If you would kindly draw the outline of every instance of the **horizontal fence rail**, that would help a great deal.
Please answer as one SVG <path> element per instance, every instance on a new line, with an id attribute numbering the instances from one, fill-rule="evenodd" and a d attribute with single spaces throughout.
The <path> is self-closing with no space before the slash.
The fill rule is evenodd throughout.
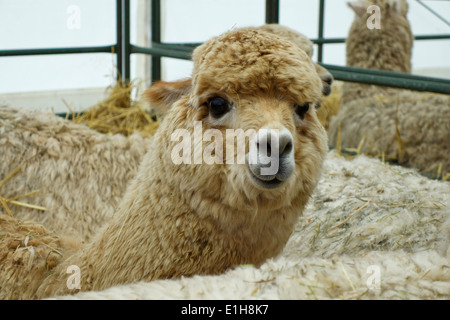
<path id="1" fill-rule="evenodd" d="M 115 45 L 110 45 L 108 46 L 91 47 L 55 48 L 26 49 L 4 50 L 0 50 L 0 57 L 16 56 L 39 55 L 65 54 L 93 53 L 113 53 L 117 50 Z"/>
<path id="2" fill-rule="evenodd" d="M 130 60 L 131 54 L 146 54 L 152 56 L 152 81 L 161 80 L 161 57 L 166 57 L 186 60 L 190 60 L 193 49 L 201 43 L 161 43 L 161 0 L 151 0 L 151 43 L 149 47 L 144 47 L 131 44 L 130 39 L 130 0 L 116 0 L 116 44 L 93 47 L 18 49 L 0 50 L 0 57 L 63 54 L 112 53 L 117 54 L 117 63 L 118 77 L 126 81 L 130 81 Z M 345 43 L 346 38 L 324 38 L 324 24 L 325 0 L 319 0 L 319 20 L 318 37 L 312 40 L 318 47 L 318 62 L 328 70 L 338 80 L 394 87 L 422 91 L 450 94 L 450 80 L 377 70 L 364 69 L 345 66 L 330 65 L 322 63 L 324 44 L 334 44 Z M 266 23 L 279 23 L 279 0 L 266 0 Z M 420 41 L 433 40 L 450 40 L 450 34 L 437 34 L 435 35 L 416 35 L 414 39 Z"/>

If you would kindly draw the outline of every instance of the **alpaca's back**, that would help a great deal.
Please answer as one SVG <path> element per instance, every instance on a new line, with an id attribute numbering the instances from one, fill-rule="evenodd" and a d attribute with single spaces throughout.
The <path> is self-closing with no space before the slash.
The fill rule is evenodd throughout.
<path id="1" fill-rule="evenodd" d="M 122 196 L 128 183 L 135 175 L 140 162 L 147 149 L 147 140 L 136 134 L 128 138 L 121 135 L 109 136 L 97 132 L 86 127 L 60 118 L 50 113 L 37 111 L 32 112 L 4 107 L 0 107 L 0 153 L 2 157 L 0 168 L 0 178 L 6 177 L 22 164 L 21 170 L 0 187 L 0 195 L 7 199 L 12 199 L 35 191 L 39 191 L 19 200 L 20 201 L 46 208 L 45 212 L 26 207 L 10 204 L 14 216 L 19 219 L 36 221 L 43 224 L 50 230 L 63 234 L 78 237 L 87 242 L 97 230 L 109 220 Z"/>

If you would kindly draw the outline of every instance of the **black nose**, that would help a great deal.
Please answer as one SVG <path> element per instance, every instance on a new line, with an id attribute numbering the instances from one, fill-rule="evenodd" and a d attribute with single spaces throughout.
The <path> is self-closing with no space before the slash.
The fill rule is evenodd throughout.
<path id="1" fill-rule="evenodd" d="M 267 156 L 272 157 L 272 151 L 280 157 L 284 157 L 289 155 L 293 148 L 293 138 L 289 131 L 283 130 L 278 133 L 274 133 L 272 130 L 268 130 L 265 136 L 263 135 L 258 135 L 256 143 L 258 153 L 266 151 Z M 275 137 L 271 136 L 273 135 L 278 135 Z M 275 142 L 275 146 L 271 145 Z"/>

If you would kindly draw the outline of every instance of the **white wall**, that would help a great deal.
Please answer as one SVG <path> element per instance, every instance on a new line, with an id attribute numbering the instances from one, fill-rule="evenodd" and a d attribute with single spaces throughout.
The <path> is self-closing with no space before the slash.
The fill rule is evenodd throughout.
<path id="1" fill-rule="evenodd" d="M 0 0 L 0 49 L 91 46 L 109 45 L 115 43 L 115 0 Z M 26 106 L 29 100 L 21 98 L 21 107 L 54 108 L 58 111 L 67 111 L 61 99 L 65 98 L 77 110 L 101 98 L 106 87 L 112 84 L 114 78 L 115 56 L 110 54 L 80 54 L 76 55 L 61 55 L 0 58 L 0 103 L 14 104 L 16 100 L 12 98 L 31 92 L 51 91 L 47 99 L 32 99 L 34 105 Z M 263 24 L 265 17 L 265 0 L 163 0 L 163 40 L 167 42 L 201 42 L 230 28 Z M 450 78 L 450 40 L 415 42 L 413 56 L 413 68 L 419 73 L 441 76 Z M 312 38 L 317 37 L 318 14 L 318 0 L 281 0 L 280 23 L 298 30 Z M 353 18 L 353 13 L 346 5 L 346 0 L 326 0 L 325 37 L 345 37 Z M 450 28 L 412 0 L 408 0 L 410 7 L 409 17 L 415 34 L 435 34 L 450 33 Z M 131 0 L 131 35 L 133 43 L 144 45 L 148 30 L 145 26 L 145 16 L 142 12 L 149 3 L 145 0 Z M 168 81 L 190 76 L 192 62 L 163 58 L 163 77 Z M 345 45 L 327 45 L 324 52 L 324 63 L 345 65 Z M 132 76 L 145 80 L 149 69 L 141 55 L 132 55 Z M 450 1 L 424 1 L 450 21 Z M 73 19 L 75 12 L 67 10 L 72 6 L 79 9 L 79 20 Z M 91 99 L 77 99 L 87 87 L 86 95 Z M 74 95 L 69 94 L 69 90 L 76 90 Z M 98 95 L 92 94 L 96 87 Z"/>

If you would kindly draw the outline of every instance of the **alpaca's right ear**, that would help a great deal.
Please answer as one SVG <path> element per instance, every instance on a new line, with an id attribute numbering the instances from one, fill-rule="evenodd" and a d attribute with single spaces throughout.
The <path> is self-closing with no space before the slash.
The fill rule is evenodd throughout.
<path id="1" fill-rule="evenodd" d="M 393 0 L 391 4 L 394 10 L 397 14 L 402 14 L 400 15 L 406 16 L 408 12 L 409 6 L 408 8 L 408 3 L 404 0 Z"/>
<path id="2" fill-rule="evenodd" d="M 334 80 L 334 79 L 331 73 L 326 69 L 320 65 L 319 64 L 315 64 L 315 68 L 317 73 L 321 79 L 322 81 L 322 93 L 325 97 L 326 96 L 330 95 L 332 91 L 332 84 Z"/>
<path id="3" fill-rule="evenodd" d="M 365 3 L 362 1 L 354 1 L 352 2 L 347 2 L 347 5 L 359 16 L 363 16 L 366 12 L 367 8 Z"/>
<path id="4" fill-rule="evenodd" d="M 161 81 L 155 83 L 148 89 L 144 92 L 143 96 L 145 101 L 149 103 L 151 108 L 157 110 L 162 113 L 164 113 L 169 110 L 172 105 L 182 97 L 186 95 L 190 94 L 192 87 L 192 82 L 190 78 L 189 79 L 181 80 L 173 82 L 169 82 Z"/>

